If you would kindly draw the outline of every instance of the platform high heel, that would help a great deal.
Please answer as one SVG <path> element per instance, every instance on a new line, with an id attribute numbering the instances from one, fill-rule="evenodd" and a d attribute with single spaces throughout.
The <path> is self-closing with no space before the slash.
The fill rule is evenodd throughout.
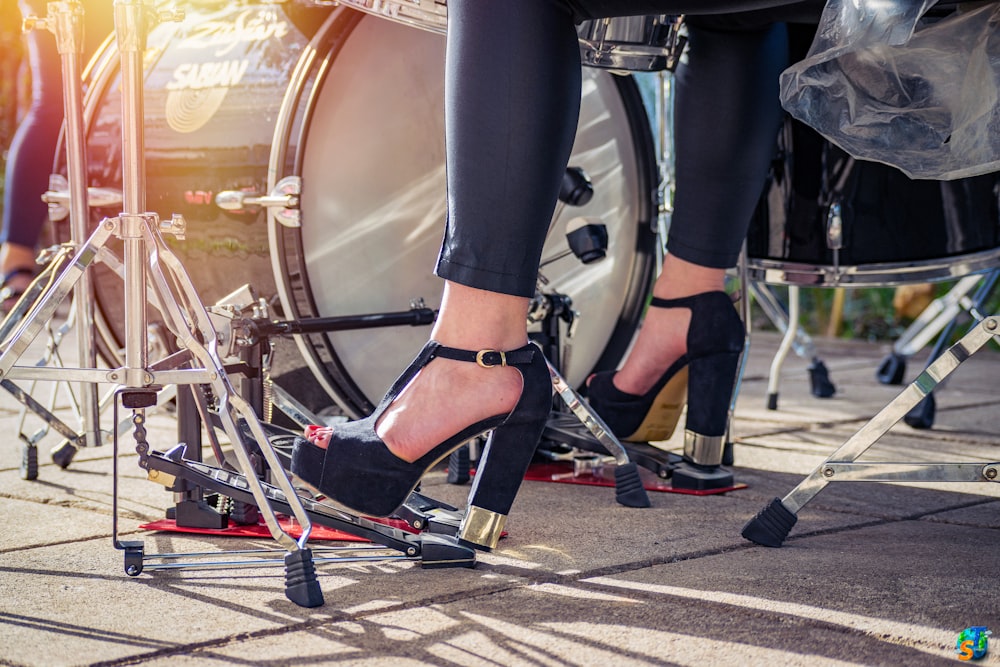
<path id="1" fill-rule="evenodd" d="M 687 338 L 687 353 L 671 365 L 649 391 L 642 395 L 628 394 L 613 385 L 614 372 L 602 372 L 592 376 L 587 389 L 588 401 L 620 440 L 640 442 L 666 440 L 673 434 L 686 401 L 688 407 L 684 444 L 684 459 L 701 466 L 721 465 L 730 404 L 740 357 L 745 342 L 745 328 L 728 295 L 720 290 L 674 299 L 653 298 L 650 306 L 660 308 L 688 308 L 692 312 Z"/>
<path id="2" fill-rule="evenodd" d="M 489 350 L 471 351 L 445 347 L 431 340 L 394 384 L 373 413 L 364 419 L 336 426 L 325 450 L 300 437 L 294 444 L 291 463 L 292 472 L 323 495 L 360 514 L 371 516 L 388 516 L 406 500 L 426 471 L 467 441 L 492 430 L 479 464 L 466 515 L 459 531 L 460 540 L 478 548 L 492 549 L 502 532 L 505 519 L 536 448 L 551 408 L 552 385 L 544 355 L 533 343 L 508 352 Z M 418 372 L 436 357 L 476 363 L 484 368 L 510 366 L 517 368 L 524 378 L 520 399 L 512 411 L 477 422 L 439 444 L 412 464 L 394 456 L 374 430 L 380 416 Z"/>

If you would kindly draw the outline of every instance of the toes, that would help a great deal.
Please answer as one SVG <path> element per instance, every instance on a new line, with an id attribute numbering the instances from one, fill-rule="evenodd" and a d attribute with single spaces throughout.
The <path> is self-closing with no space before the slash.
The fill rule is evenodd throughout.
<path id="1" fill-rule="evenodd" d="M 306 440 L 319 447 L 324 448 L 328 447 L 333 428 L 328 426 L 316 425 L 307 425 L 303 431 L 303 435 Z"/>

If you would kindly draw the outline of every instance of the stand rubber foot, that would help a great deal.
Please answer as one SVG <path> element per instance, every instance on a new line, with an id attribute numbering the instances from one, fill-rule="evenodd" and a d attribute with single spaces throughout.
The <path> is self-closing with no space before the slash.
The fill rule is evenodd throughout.
<path id="1" fill-rule="evenodd" d="M 829 377 L 829 371 L 822 361 L 814 358 L 811 365 L 808 368 L 810 379 L 811 392 L 814 397 L 821 398 L 828 398 L 834 396 L 836 389 Z"/>
<path id="2" fill-rule="evenodd" d="M 672 487 L 679 489 L 698 490 L 698 491 L 730 487 L 734 485 L 733 473 L 718 466 L 701 466 L 684 461 L 677 466 L 672 475 Z"/>
<path id="3" fill-rule="evenodd" d="M 906 357 L 898 353 L 894 352 L 883 359 L 876 371 L 876 378 L 881 384 L 890 385 L 898 385 L 902 384 L 906 368 Z"/>
<path id="4" fill-rule="evenodd" d="M 935 420 L 936 406 L 936 400 L 933 393 L 929 393 L 915 406 L 904 416 L 904 422 L 912 428 L 924 430 L 932 428 Z"/>
<path id="5" fill-rule="evenodd" d="M 767 410 L 777 410 L 778 404 L 778 393 L 769 393 L 767 399 Z"/>
<path id="6" fill-rule="evenodd" d="M 25 444 L 22 448 L 22 455 L 19 470 L 21 479 L 30 481 L 38 478 L 38 455 L 37 446 Z"/>
<path id="7" fill-rule="evenodd" d="M 286 555 L 284 559 L 286 568 L 285 579 L 285 594 L 287 598 L 299 606 L 310 608 L 321 606 L 324 602 L 322 591 L 319 585 L 312 559 L 311 549 L 300 549 Z"/>
<path id="8" fill-rule="evenodd" d="M 744 526 L 741 535 L 746 539 L 759 545 L 771 547 L 780 547 L 797 520 L 797 516 L 786 508 L 780 498 L 775 498 Z"/>
<path id="9" fill-rule="evenodd" d="M 641 508 L 651 507 L 651 503 L 641 480 L 636 462 L 630 462 L 626 464 L 618 465 L 615 470 L 616 501 L 623 506 Z"/>
<path id="10" fill-rule="evenodd" d="M 61 468 L 65 469 L 69 466 L 78 450 L 70 442 L 66 441 L 61 444 L 54 447 L 50 453 L 52 461 Z"/>

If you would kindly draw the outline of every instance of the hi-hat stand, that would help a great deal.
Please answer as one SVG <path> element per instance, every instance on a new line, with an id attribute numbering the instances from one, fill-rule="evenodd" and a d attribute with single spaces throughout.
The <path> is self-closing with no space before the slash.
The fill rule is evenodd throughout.
<path id="1" fill-rule="evenodd" d="M 160 385 L 210 385 L 219 403 L 219 415 L 241 467 L 248 472 L 254 468 L 237 423 L 246 424 L 277 486 L 266 489 L 254 474 L 239 476 L 238 484 L 251 495 L 274 539 L 285 549 L 286 595 L 295 603 L 309 607 L 324 603 L 307 542 L 313 525 L 248 403 L 234 392 L 217 353 L 217 335 L 191 281 L 179 261 L 163 240 L 163 233 L 183 237 L 185 224 L 179 215 L 162 225 L 157 215 L 145 211 L 145 174 L 143 128 L 143 57 L 148 29 L 157 21 L 178 19 L 174 13 L 159 13 L 140 0 L 114 0 L 115 28 L 121 60 L 123 211 L 118 217 L 103 220 L 15 327 L 0 356 L 0 380 L 67 380 L 93 385 L 103 382 L 119 385 L 114 406 L 117 421 L 118 403 L 133 411 L 134 432 L 140 456 L 156 457 L 145 441 L 145 410 L 155 404 Z M 93 341 L 81 358 L 81 369 L 14 366 L 74 288 L 89 287 L 86 271 L 112 236 L 120 239 L 124 247 L 125 362 L 120 368 L 97 369 Z M 158 305 L 183 350 L 169 364 L 150 369 L 146 328 L 147 285 L 158 297 Z M 88 217 L 85 170 L 78 163 L 70 173 L 73 225 L 85 231 Z M 81 29 L 82 8 L 79 3 L 55 3 L 57 32 L 72 34 Z M 134 559 L 142 544 L 117 540 L 117 460 L 115 456 L 115 503 L 113 538 L 115 547 L 126 551 L 126 571 L 136 570 Z M 279 500 L 303 529 L 297 540 L 282 529 L 273 509 Z M 68 152 L 82 160 L 83 135 L 67 136 Z M 84 340 L 93 331 L 92 322 L 77 322 Z M 76 51 L 64 55 L 71 66 Z M 80 99 L 66 101 L 79 110 Z M 96 400 L 92 420 L 96 424 Z M 119 443 L 115 432 L 115 454 Z"/>

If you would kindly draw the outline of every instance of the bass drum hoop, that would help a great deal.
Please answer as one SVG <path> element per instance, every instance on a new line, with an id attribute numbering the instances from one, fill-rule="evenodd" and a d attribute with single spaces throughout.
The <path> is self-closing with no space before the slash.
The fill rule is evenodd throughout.
<path id="1" fill-rule="evenodd" d="M 593 370 L 614 369 L 629 347 L 641 320 L 654 275 L 658 247 L 655 223 L 658 206 L 656 158 L 651 130 L 637 85 L 631 77 L 601 72 L 597 75 L 613 81 L 625 112 L 631 146 L 635 154 L 636 194 L 636 214 L 634 252 L 629 270 L 627 290 L 611 334 Z M 346 6 L 334 11 L 310 42 L 291 77 L 276 123 L 269 165 L 269 192 L 284 178 L 302 175 L 306 140 L 314 119 L 316 99 L 339 54 L 366 14 Z M 269 209 L 267 217 L 273 271 L 284 315 L 290 319 L 320 317 L 321 313 L 313 292 L 303 250 L 301 229 L 283 226 L 274 211 Z M 372 398 L 356 383 L 328 334 L 298 334 L 293 337 L 303 359 L 321 386 L 350 417 L 361 418 L 375 408 Z"/>

